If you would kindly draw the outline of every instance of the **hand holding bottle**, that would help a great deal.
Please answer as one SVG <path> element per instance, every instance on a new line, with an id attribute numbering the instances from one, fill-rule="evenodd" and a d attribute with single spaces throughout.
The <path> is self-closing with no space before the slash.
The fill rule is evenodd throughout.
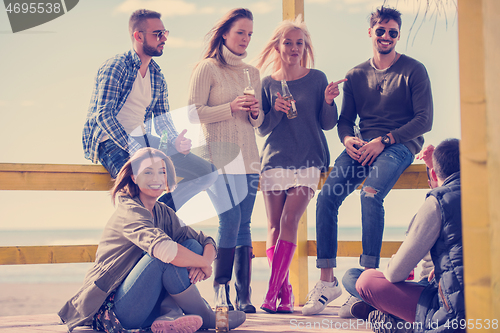
<path id="1" fill-rule="evenodd" d="M 275 110 L 281 112 L 288 113 L 288 112 L 291 107 L 291 102 L 290 100 L 286 100 L 282 97 L 280 93 L 278 91 L 274 106 Z"/>
<path id="2" fill-rule="evenodd" d="M 290 102 L 290 106 L 287 112 L 287 118 L 290 119 L 296 118 L 298 114 L 297 111 L 295 104 L 295 101 L 291 93 L 287 84 L 286 80 L 282 79 L 281 82 L 283 96 L 282 97 L 285 101 Z"/>
<path id="3" fill-rule="evenodd" d="M 346 149 L 347 154 L 352 158 L 357 161 L 358 161 L 362 154 L 362 152 L 360 149 L 367 143 L 355 136 L 345 136 L 344 139 L 344 145 Z"/>
<path id="4" fill-rule="evenodd" d="M 242 111 L 251 112 L 253 118 L 256 118 L 258 116 L 259 108 L 259 103 L 255 96 L 255 92 L 252 86 L 248 69 L 244 69 L 245 87 L 243 91 L 243 95 L 235 98 L 230 104 L 231 112 L 235 112 Z"/>
<path id="5" fill-rule="evenodd" d="M 259 110 L 259 103 L 257 99 L 253 96 L 249 95 L 243 95 L 235 98 L 230 104 L 231 112 L 237 112 L 241 111 L 250 112 L 258 112 Z"/>

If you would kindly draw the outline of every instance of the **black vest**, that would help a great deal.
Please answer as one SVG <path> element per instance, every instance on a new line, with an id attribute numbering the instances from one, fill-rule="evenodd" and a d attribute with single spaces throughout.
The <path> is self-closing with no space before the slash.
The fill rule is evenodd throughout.
<path id="1" fill-rule="evenodd" d="M 416 322 L 423 324 L 423 330 L 418 329 L 414 332 L 452 332 L 461 319 L 465 319 L 465 310 L 463 272 L 462 234 L 461 215 L 461 198 L 460 173 L 457 172 L 447 178 L 442 186 L 430 191 L 426 196 L 434 196 L 440 205 L 442 218 L 442 224 L 440 234 L 431 251 L 431 255 L 435 268 L 435 277 L 432 282 L 421 294 L 417 308 Z"/>

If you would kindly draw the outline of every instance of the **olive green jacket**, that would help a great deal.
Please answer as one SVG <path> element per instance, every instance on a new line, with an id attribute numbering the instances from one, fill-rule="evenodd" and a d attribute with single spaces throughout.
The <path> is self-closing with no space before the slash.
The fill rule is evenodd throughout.
<path id="1" fill-rule="evenodd" d="M 58 314 L 62 320 L 67 325 L 70 332 L 76 327 L 91 325 L 94 316 L 106 299 L 108 295 L 120 285 L 146 251 L 153 258 L 153 249 L 156 244 L 169 239 L 179 243 L 189 239 L 195 239 L 203 246 L 211 243 L 215 248 L 215 243 L 213 239 L 187 226 L 178 218 L 173 210 L 161 202 L 157 202 L 153 209 L 154 216 L 145 208 L 138 197 L 123 196 L 118 197 L 117 209 L 106 225 L 97 250 L 95 263 L 87 273 L 82 287 L 63 307 Z"/>

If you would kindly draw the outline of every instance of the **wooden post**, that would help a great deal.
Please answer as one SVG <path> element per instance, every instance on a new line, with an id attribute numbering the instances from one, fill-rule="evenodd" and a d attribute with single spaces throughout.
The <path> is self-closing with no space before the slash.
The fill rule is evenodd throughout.
<path id="1" fill-rule="evenodd" d="M 500 50 L 500 42 L 497 38 L 500 34 L 500 3 L 496 0 L 458 0 L 459 57 L 462 135 L 461 146 L 462 210 L 466 316 L 473 324 L 467 327 L 469 331 L 480 330 L 479 321 L 486 329 L 485 322 L 500 319 L 500 243 L 500 215 L 497 207 L 500 194 L 500 149 L 498 145 L 500 138 L 498 105 L 500 105 L 500 66 L 496 58 Z"/>
<path id="2" fill-rule="evenodd" d="M 295 298 L 295 305 L 304 305 L 307 300 L 308 288 L 308 252 L 307 229 L 307 210 L 300 219 L 298 229 L 297 246 L 290 268 L 290 273 L 289 277 L 292 285 Z"/>
<path id="3" fill-rule="evenodd" d="M 293 260 L 290 267 L 290 279 L 293 289 L 295 297 L 295 305 L 301 305 L 305 304 L 308 291 L 308 258 L 307 235 L 307 210 L 300 219 L 298 228 L 297 247 Z M 283 20 L 294 19 L 300 14 L 304 17 L 304 0 L 283 0 Z"/>
<path id="4" fill-rule="evenodd" d="M 302 14 L 302 18 L 304 19 L 304 0 L 284 0 L 282 1 L 283 7 L 283 20 L 291 19 L 295 19 L 299 14 Z"/>

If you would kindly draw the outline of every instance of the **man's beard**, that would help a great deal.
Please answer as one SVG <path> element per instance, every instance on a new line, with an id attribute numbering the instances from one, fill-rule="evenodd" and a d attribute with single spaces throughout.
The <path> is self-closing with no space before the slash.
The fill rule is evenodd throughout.
<path id="1" fill-rule="evenodd" d="M 383 54 L 383 55 L 391 53 L 394 48 L 390 48 L 392 49 L 383 50 L 379 49 L 377 50 L 379 54 Z"/>
<path id="2" fill-rule="evenodd" d="M 150 57 L 156 56 L 160 56 L 163 54 L 163 50 L 160 50 L 156 47 L 150 46 L 145 40 L 145 42 L 143 45 L 143 52 L 148 56 L 152 56 Z"/>
<path id="3" fill-rule="evenodd" d="M 391 53 L 394 50 L 395 46 L 396 45 L 392 45 L 392 47 L 387 49 L 384 49 L 380 47 L 379 46 L 377 43 L 377 47 L 376 47 L 379 54 L 383 54 L 383 55 Z"/>

